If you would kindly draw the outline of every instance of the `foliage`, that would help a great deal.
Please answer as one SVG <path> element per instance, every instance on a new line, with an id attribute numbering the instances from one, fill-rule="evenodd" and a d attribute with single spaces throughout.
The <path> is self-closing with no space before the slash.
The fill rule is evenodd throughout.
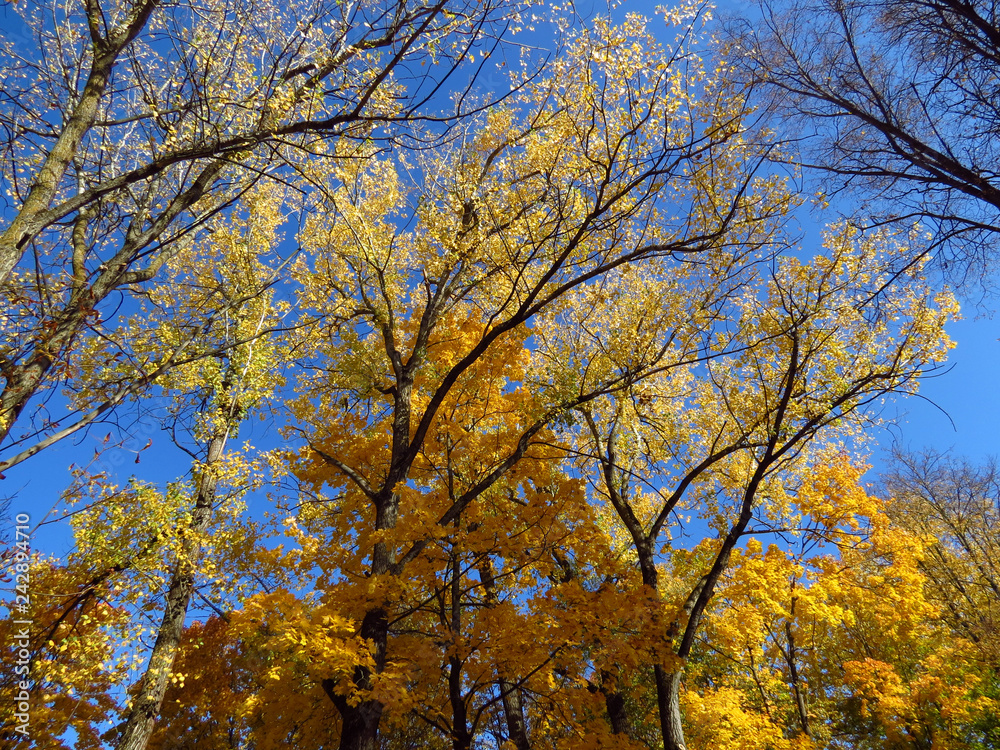
<path id="1" fill-rule="evenodd" d="M 232 78 L 205 89 L 240 133 L 280 99 L 286 118 L 224 154 L 233 192 L 208 190 L 196 230 L 122 261 L 131 300 L 114 323 L 70 328 L 56 359 L 71 408 L 131 402 L 139 418 L 169 433 L 136 452 L 137 469 L 126 479 L 100 461 L 76 469 L 62 502 L 76 545 L 65 558 L 7 559 L 30 568 L 34 583 L 29 676 L 42 746 L 178 748 L 650 748 L 972 747 L 989 743 L 997 688 L 985 658 L 986 631 L 961 627 L 989 593 L 948 612 L 949 586 L 979 585 L 984 546 L 956 544 L 909 491 L 882 500 L 863 488 L 861 459 L 886 394 L 911 392 L 945 360 L 956 301 L 927 282 L 920 231 L 898 227 L 863 233 L 850 221 L 828 227 L 822 247 L 796 247 L 785 224 L 801 200 L 782 179 L 760 172 L 771 147 L 753 135 L 751 110 L 729 80 L 729 67 L 704 56 L 701 8 L 687 5 L 665 13 L 674 37 L 665 42 L 636 14 L 565 30 L 546 68 L 510 70 L 504 99 L 467 112 L 444 139 L 385 150 L 390 124 L 412 116 L 421 100 L 402 78 L 402 60 L 462 59 L 495 10 L 403 5 L 338 7 L 359 25 L 339 31 L 326 68 L 273 73 L 264 103 L 240 26 L 199 63 Z M 80 235 L 129 207 L 116 186 L 89 218 L 70 221 Z M 198 127 L 181 112 L 174 121 L 178 138 L 196 138 Z M 259 449 L 237 435 L 278 423 Z M 170 163 L 191 167 L 223 158 L 214 150 Z M 128 277 L 141 257 L 156 266 L 156 277 Z M 36 327 L 46 328 L 38 301 L 24 299 Z M 171 468 L 173 480 L 149 469 L 152 455 Z M 69 241 L 55 230 L 50 259 Z M 11 609 L 0 627 L 9 636 L 17 620 Z M 107 242 L 131 236 L 125 220 Z M 171 173 L 149 175 L 154 192 Z"/>

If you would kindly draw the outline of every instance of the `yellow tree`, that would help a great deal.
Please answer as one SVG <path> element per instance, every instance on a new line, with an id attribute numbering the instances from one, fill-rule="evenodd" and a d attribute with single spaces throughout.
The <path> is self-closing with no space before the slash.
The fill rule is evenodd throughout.
<path id="1" fill-rule="evenodd" d="M 780 525 L 815 467 L 864 427 L 865 408 L 885 392 L 907 390 L 948 348 L 941 329 L 954 303 L 930 295 L 904 244 L 887 235 L 860 237 L 848 226 L 831 233 L 825 253 L 808 263 L 781 256 L 783 222 L 795 201 L 779 180 L 754 177 L 764 150 L 745 136 L 743 104 L 699 61 L 699 9 L 687 6 L 667 14 L 678 34 L 672 46 L 658 44 L 643 19 L 602 20 L 568 37 L 567 52 L 538 77 L 514 72 L 512 96 L 454 129 L 450 141 L 415 153 L 382 153 L 373 138 L 312 143 L 315 158 L 298 163 L 304 200 L 298 255 L 289 269 L 303 317 L 280 351 L 300 374 L 288 405 L 286 438 L 302 442 L 282 458 L 296 491 L 279 506 L 292 549 L 265 549 L 239 517 L 238 493 L 254 485 L 244 462 L 224 449 L 239 422 L 282 378 L 275 344 L 261 336 L 284 311 L 268 295 L 279 261 L 262 257 L 280 224 L 283 195 L 268 197 L 216 220 L 206 241 L 175 245 L 167 283 L 150 291 L 151 313 L 131 326 L 127 352 L 177 351 L 188 338 L 184 321 L 205 320 L 192 360 L 156 374 L 193 432 L 196 461 L 190 480 L 161 491 L 138 481 L 123 489 L 85 483 L 78 493 L 92 501 L 78 515 L 82 569 L 114 561 L 108 577 L 124 590 L 104 598 L 154 612 L 155 640 L 121 727 L 107 738 L 125 747 L 168 746 L 187 729 L 208 744 L 377 747 L 382 741 L 468 749 L 487 733 L 517 748 L 638 747 L 656 737 L 672 750 L 684 745 L 679 699 L 682 673 L 724 574 L 745 535 Z M 122 338 L 81 346 L 78 401 L 109 403 L 138 373 L 107 354 Z M 679 514 L 696 515 L 716 533 L 663 572 L 665 544 Z M 199 579 L 218 602 L 218 619 L 181 631 Z M 139 535 L 125 517 L 141 508 L 150 522 Z M 253 565 L 276 572 L 278 587 L 259 584 Z M 157 734 L 151 724 L 166 699 L 166 722 Z M 208 706 L 214 715 L 203 720 L 191 706 Z M 204 645 L 228 658 L 199 656 Z M 651 734 L 646 708 L 658 715 Z"/>
<path id="2" fill-rule="evenodd" d="M 299 265 L 305 305 L 325 313 L 324 336 L 306 343 L 314 352 L 297 415 L 300 431 L 310 442 L 305 468 L 324 466 L 323 480 L 335 488 L 340 515 L 357 525 L 342 538 L 352 540 L 350 558 L 328 537 L 304 542 L 328 577 L 330 606 L 340 597 L 348 606 L 355 662 L 333 655 L 314 659 L 330 673 L 323 683 L 342 718 L 341 747 L 374 748 L 385 707 L 404 697 L 392 666 L 398 654 L 390 636 L 404 597 L 435 540 L 471 514 L 521 462 L 533 458 L 551 422 L 602 393 L 624 387 L 658 363 L 656 350 L 627 370 L 597 374 L 581 390 L 565 379 L 535 393 L 519 388 L 510 373 L 502 387 L 520 395 L 504 422 L 513 433 L 495 439 L 497 448 L 475 452 L 476 471 L 458 476 L 446 494 L 424 486 L 419 463 L 441 429 L 446 407 L 486 363 L 532 335 L 531 321 L 548 309 L 557 310 L 572 289 L 600 286 L 608 276 L 657 258 L 721 254 L 771 212 L 779 215 L 785 207 L 760 198 L 751 182 L 757 152 L 735 136 L 741 128 L 739 101 L 695 97 L 714 83 L 693 52 L 697 11 L 687 8 L 673 14 L 683 33 L 674 47 L 664 50 L 635 16 L 618 27 L 602 20 L 574 37 L 564 58 L 554 61 L 548 73 L 484 115 L 451 150 L 423 159 L 382 160 L 363 150 L 335 166 L 331 189 L 322 196 L 300 238 L 313 259 Z"/>
<path id="3" fill-rule="evenodd" d="M 739 722 L 721 726 L 711 721 L 726 705 L 739 704 L 743 726 L 767 726 L 773 744 L 810 747 L 974 748 L 990 746 L 989 726 L 997 704 L 988 694 L 992 676 L 977 659 L 975 642 L 952 633 L 941 618 L 943 607 L 932 599 L 932 581 L 921 571 L 935 540 L 902 526 L 895 526 L 886 512 L 895 503 L 868 495 L 858 482 L 860 472 L 843 459 L 813 470 L 795 498 L 802 522 L 798 550 L 751 542 L 735 558 L 716 607 L 706 623 L 705 644 L 688 693 L 694 735 L 701 741 L 725 744 L 726 730 L 739 730 Z"/>
<path id="4" fill-rule="evenodd" d="M 0 618 L 0 632 L 6 638 L 4 656 L 9 666 L 0 676 L 0 693 L 2 697 L 0 747 L 11 750 L 28 745 L 60 749 L 69 747 L 66 738 L 70 733 L 76 737 L 76 748 L 101 749 L 100 726 L 116 715 L 115 689 L 125 680 L 133 664 L 129 654 L 118 650 L 117 644 L 127 640 L 132 620 L 129 611 L 102 598 L 102 580 L 84 565 L 35 558 L 12 564 L 11 570 L 22 569 L 22 580 L 29 580 L 29 609 Z"/>
<path id="5" fill-rule="evenodd" d="M 76 671 L 97 668 L 95 664 L 66 663 L 75 634 L 66 624 L 90 617 L 93 609 L 117 613 L 115 641 L 140 677 L 122 673 L 106 686 L 103 705 L 115 707 L 117 696 L 111 687 L 130 689 L 120 726 L 113 734 L 116 747 L 138 749 L 146 745 L 167 686 L 178 677 L 171 670 L 192 599 L 198 586 L 209 603 L 231 607 L 246 594 L 247 581 L 234 573 L 254 565 L 255 524 L 243 518 L 244 496 L 259 480 L 252 455 L 230 445 L 240 426 L 279 385 L 280 343 L 271 334 L 288 304 L 273 301 L 269 288 L 277 227 L 282 221 L 283 189 L 262 183 L 247 200 L 248 214 L 216 219 L 210 238 L 175 254 L 162 282 L 149 288 L 142 313 L 127 321 L 128 357 L 114 340 L 91 341 L 74 356 L 73 365 L 86 375 L 70 397 L 84 402 L 114 391 L 120 382 L 137 380 L 136 363 L 181 345 L 193 320 L 200 317 L 201 340 L 158 381 L 162 410 L 144 409 L 145 420 L 162 420 L 192 460 L 191 476 L 161 489 L 135 478 L 122 487 L 106 471 L 77 470 L 75 484 L 67 492 L 77 549 L 63 565 L 49 561 L 69 583 L 62 595 L 54 586 L 39 621 L 54 620 L 33 644 L 40 658 L 52 651 L 52 662 L 68 676 L 62 685 L 47 686 L 44 701 L 65 702 L 79 680 Z M 227 302 L 224 314 L 204 316 L 219 295 Z M 41 674 L 35 678 L 36 692 L 47 682 Z M 133 618 L 131 628 L 121 628 L 122 616 Z"/>
<path id="6" fill-rule="evenodd" d="M 349 497 L 342 478 L 320 457 L 329 450 L 361 467 L 384 447 L 384 426 L 328 441 L 296 469 L 304 500 L 290 529 L 302 548 L 285 559 L 307 581 L 318 567 L 317 596 L 284 590 L 256 597 L 241 611 L 226 614 L 227 622 L 189 629 L 179 669 L 186 681 L 167 695 L 165 723 L 152 743 L 191 733 L 202 743 L 220 742 L 228 730 L 259 746 L 283 742 L 311 746 L 340 737 L 328 714 L 339 701 L 337 680 L 348 680 L 359 663 L 372 665 L 371 644 L 358 638 L 354 625 L 376 596 L 385 597 L 392 613 L 387 636 L 390 648 L 385 669 L 371 679 L 384 705 L 384 741 L 413 734 L 415 724 L 429 736 L 454 748 L 468 748 L 490 723 L 502 721 L 514 743 L 528 744 L 525 708 L 517 704 L 525 690 L 543 696 L 546 709 L 561 702 L 548 684 L 553 666 L 567 664 L 566 652 L 577 648 L 585 628 L 565 606 L 552 606 L 549 582 L 571 558 L 576 565 L 602 569 L 600 533 L 593 524 L 580 482 L 559 473 L 560 450 L 545 445 L 553 436 L 544 431 L 516 465 L 444 528 L 434 521 L 454 504 L 456 495 L 479 483 L 497 456 L 513 450 L 522 433 L 514 420 L 533 401 L 525 388 L 508 388 L 529 358 L 522 342 L 515 339 L 478 361 L 446 399 L 402 494 L 399 526 L 379 536 L 392 544 L 427 542 L 407 566 L 406 575 L 380 589 L 358 584 L 366 580 L 365 537 L 374 534 L 357 499 Z M 453 326 L 442 323 L 443 340 L 430 345 L 439 360 L 447 360 L 478 327 L 465 319 Z M 333 498 L 322 498 L 320 487 L 325 482 L 342 490 Z M 216 642 L 225 656 L 204 661 Z"/>
<path id="7" fill-rule="evenodd" d="M 67 362 L 78 345 L 93 335 L 124 339 L 114 320 L 118 295 L 129 297 L 150 282 L 195 233 L 238 200 L 262 175 L 286 175 L 318 140 L 390 138 L 414 122 L 449 122 L 462 116 L 461 108 L 435 115 L 427 104 L 458 66 L 475 58 L 485 34 L 497 48 L 492 29 L 518 15 L 519 6 L 486 2 L 289 2 L 277 10 L 242 0 L 212 0 L 172 3 L 149 0 L 96 0 L 69 5 L 45 1 L 20 3 L 13 11 L 26 34 L 3 42 L 2 74 L 6 95 L 0 105 L 0 165 L 7 203 L 0 229 L 0 410 L 0 472 L 88 424 L 152 382 L 172 362 L 170 351 L 158 353 L 139 376 L 53 425 L 43 412 L 27 408 L 34 396 L 70 373 Z M 412 69 L 433 70 L 419 87 L 406 84 Z M 24 435 L 10 432 L 18 419 L 27 420 Z"/>
<path id="8" fill-rule="evenodd" d="M 658 337 L 669 352 L 658 373 L 607 399 L 597 399 L 582 408 L 577 449 L 594 477 L 595 495 L 610 507 L 633 551 L 645 586 L 662 597 L 663 653 L 650 665 L 655 678 L 660 725 L 664 746 L 673 750 L 685 747 L 680 697 L 684 661 L 690 657 L 705 614 L 734 552 L 747 535 L 764 532 L 783 514 L 807 466 L 830 458 L 830 448 L 859 435 L 868 422 L 866 408 L 892 391 L 912 392 L 920 375 L 943 359 L 949 345 L 942 326 L 956 308 L 948 295 L 936 297 L 909 260 L 909 247 L 886 234 L 862 237 L 848 225 L 829 234 L 824 252 L 807 264 L 789 256 L 778 260 L 772 270 L 756 266 L 747 282 L 713 305 L 696 296 L 691 308 L 679 312 L 676 296 L 659 297 L 667 312 L 651 305 L 646 284 L 613 307 L 582 297 L 573 326 L 554 320 L 550 360 L 586 358 L 585 350 L 597 350 L 612 363 L 649 348 Z M 697 516 L 714 532 L 665 580 L 658 564 L 677 516 Z M 668 313 L 692 322 L 625 339 L 618 331 L 645 331 L 638 321 L 655 320 Z M 585 322 L 592 334 L 584 339 L 574 333 Z"/>
<path id="9" fill-rule="evenodd" d="M 898 454 L 883 479 L 884 493 L 894 499 L 887 511 L 896 525 L 913 530 L 931 541 L 920 567 L 929 581 L 929 595 L 942 609 L 949 627 L 978 646 L 984 664 L 996 671 L 1000 664 L 1000 639 L 997 632 L 1000 619 L 1000 547 L 993 532 L 1000 520 L 1000 508 L 997 470 L 991 461 L 981 466 L 946 454 L 926 451 L 921 453 Z"/>

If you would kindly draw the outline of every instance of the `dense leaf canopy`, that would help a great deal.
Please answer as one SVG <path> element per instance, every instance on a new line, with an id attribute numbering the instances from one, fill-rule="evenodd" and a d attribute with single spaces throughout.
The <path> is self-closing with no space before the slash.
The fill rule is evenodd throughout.
<path id="1" fill-rule="evenodd" d="M 987 748 L 997 743 L 995 476 L 932 457 L 903 459 L 882 492 L 864 486 L 865 458 L 886 396 L 912 393 L 945 362 L 957 302 L 925 277 L 929 239 L 917 227 L 896 222 L 871 231 L 852 219 L 828 225 L 818 246 L 798 246 L 788 222 L 803 200 L 771 165 L 775 141 L 708 30 L 704 8 L 680 5 L 654 21 L 620 11 L 582 22 L 567 8 L 534 9 L 504 3 L 306 2 L 278 8 L 237 1 L 87 3 L 77 6 L 25 4 L 18 8 L 33 35 L 8 42 L 2 105 L 4 208 L 0 265 L 0 467 L 12 474 L 41 465 L 64 437 L 109 432 L 94 454 L 76 462 L 55 514 L 73 545 L 63 558 L 32 549 L 27 537 L 43 519 L 32 507 L 3 556 L 13 596 L 0 622 L 2 746 L 60 748 L 454 748 Z M 516 28 L 551 22 L 555 40 L 546 56 L 533 52 L 539 31 Z M 111 461 L 131 449 L 129 471 Z"/>

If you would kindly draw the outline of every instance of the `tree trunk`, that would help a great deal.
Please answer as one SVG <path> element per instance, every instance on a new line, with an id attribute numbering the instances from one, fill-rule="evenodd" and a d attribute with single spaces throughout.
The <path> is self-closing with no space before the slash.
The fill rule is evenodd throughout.
<path id="1" fill-rule="evenodd" d="M 334 692 L 338 684 L 332 680 L 324 680 L 322 685 L 342 717 L 343 724 L 341 736 L 340 750 L 376 750 L 378 743 L 378 732 L 384 705 L 376 700 L 363 700 L 356 705 L 351 705 L 344 696 Z M 389 624 L 387 611 L 381 606 L 368 611 L 363 620 L 360 635 L 363 640 L 372 644 L 375 673 L 382 673 L 386 663 Z M 376 528 L 380 530 L 395 528 L 398 512 L 398 496 L 392 495 L 387 498 L 381 498 L 376 504 Z M 372 575 L 384 575 L 389 573 L 394 562 L 394 552 L 381 540 L 374 545 L 372 560 Z M 372 670 L 367 667 L 358 666 L 353 677 L 354 687 L 362 691 L 369 691 L 372 686 Z"/>
<path id="2" fill-rule="evenodd" d="M 501 675 L 498 680 L 498 685 L 508 733 L 508 737 L 517 750 L 530 750 L 520 690 L 516 684 L 506 679 Z M 492 607 L 496 602 L 496 586 L 492 562 L 487 556 L 479 567 L 479 573 L 484 589 L 486 605 Z"/>
<path id="3" fill-rule="evenodd" d="M 228 426 L 210 441 L 206 460 L 198 485 L 198 492 L 190 526 L 184 536 L 174 567 L 166 598 L 166 604 L 146 672 L 123 725 L 116 746 L 117 750 L 144 750 L 149 742 L 172 672 L 172 666 L 178 650 L 195 580 L 195 563 L 201 547 L 199 537 L 208 528 L 217 485 L 214 467 L 224 452 L 229 430 Z"/>
<path id="4" fill-rule="evenodd" d="M 788 643 L 787 658 L 789 669 L 789 676 L 796 701 L 797 709 L 802 730 L 807 737 L 811 737 L 811 731 L 805 697 L 796 663 L 797 653 L 791 622 L 789 619 L 785 624 L 785 630 Z M 794 616 L 795 608 L 795 599 L 793 599 L 791 609 L 790 616 Z"/>
<path id="5" fill-rule="evenodd" d="M 506 721 L 509 738 L 517 750 L 530 750 L 523 710 L 523 706 L 519 689 L 515 684 L 501 678 L 499 682 L 502 703 Z"/>
<path id="6" fill-rule="evenodd" d="M 599 684 L 589 683 L 588 688 L 589 692 L 600 692 L 604 700 L 609 723 L 613 734 L 631 737 L 624 699 L 619 691 L 608 686 L 612 683 L 610 672 L 601 669 Z"/>
<path id="7" fill-rule="evenodd" d="M 659 664 L 654 664 L 653 668 L 657 697 L 657 704 L 664 750 L 686 750 L 679 701 L 679 686 L 682 672 L 678 669 L 673 672 L 668 672 Z M 656 569 L 652 543 L 649 538 L 639 538 L 637 533 L 634 537 L 644 584 L 658 594 L 658 573 Z M 685 601 L 684 612 L 689 615 L 695 600 L 702 591 L 702 582 L 699 583 Z M 670 634 L 681 624 L 675 622 L 668 631 L 666 638 L 672 642 L 674 636 Z"/>
<path id="8" fill-rule="evenodd" d="M 662 734 L 664 745 L 664 750 L 686 750 L 679 701 L 679 690 L 682 673 L 680 671 L 668 672 L 658 665 L 653 668 L 657 690 L 657 698 Z"/>
<path id="9" fill-rule="evenodd" d="M 340 750 L 377 750 L 378 744 L 378 729 L 383 710 L 383 706 L 378 701 L 365 701 L 357 706 L 341 712 L 343 719 Z"/>
<path id="10" fill-rule="evenodd" d="M 461 687 L 461 681 L 462 667 L 461 660 L 452 655 L 449 660 L 449 697 L 452 708 L 452 744 L 453 750 L 471 750 L 472 744 L 472 736 L 469 731 L 467 711 Z"/>
<path id="11" fill-rule="evenodd" d="M 328 679 L 323 681 L 322 685 L 341 715 L 343 723 L 340 746 L 340 750 L 376 750 L 378 742 L 378 728 L 385 707 L 381 702 L 374 700 L 364 700 L 356 705 L 351 705 L 344 696 L 335 692 L 336 682 Z M 373 643 L 373 656 L 376 674 L 385 668 L 388 636 L 388 618 L 385 610 L 379 608 L 369 612 L 363 620 L 360 634 L 363 640 Z M 356 688 L 365 691 L 370 690 L 372 686 L 372 669 L 360 666 L 356 669 L 353 681 Z"/>
<path id="12" fill-rule="evenodd" d="M 326 678 L 321 684 L 341 715 L 342 723 L 340 749 L 345 750 L 349 748 L 360 750 L 377 750 L 378 727 L 384 707 L 378 701 L 364 701 L 355 706 L 349 705 L 345 697 L 334 692 L 337 682 Z"/>

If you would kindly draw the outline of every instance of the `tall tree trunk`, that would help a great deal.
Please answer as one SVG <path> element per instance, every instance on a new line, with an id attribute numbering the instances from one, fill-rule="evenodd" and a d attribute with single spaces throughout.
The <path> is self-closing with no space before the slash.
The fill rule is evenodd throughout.
<path id="1" fill-rule="evenodd" d="M 661 727 L 661 732 L 664 744 L 664 750 L 686 750 L 679 699 L 679 690 L 682 671 L 667 672 L 661 665 L 655 665 L 654 672 L 657 691 L 657 698 Z"/>
<path id="2" fill-rule="evenodd" d="M 456 654 L 449 656 L 449 698 L 452 709 L 452 750 L 471 750 L 473 738 L 468 725 L 468 713 L 462 689 L 463 660 Z M 462 631 L 462 577 L 460 555 L 457 546 L 452 548 L 450 595 L 450 632 L 454 643 L 461 639 Z M 460 528 L 461 515 L 454 520 L 454 527 L 457 534 Z"/>
<path id="3" fill-rule="evenodd" d="M 686 750 L 679 698 L 679 690 L 682 673 L 680 666 L 670 673 L 660 664 L 654 664 L 653 668 L 658 712 L 663 742 L 665 750 Z M 658 594 L 658 573 L 656 569 L 651 540 L 646 538 L 637 540 L 636 545 L 644 584 Z M 695 600 L 701 592 L 702 581 L 695 588 L 689 595 L 683 609 L 684 614 L 689 615 Z M 666 636 L 671 643 L 682 626 L 680 622 L 674 622 Z"/>
<path id="4" fill-rule="evenodd" d="M 592 692 L 600 692 L 605 702 L 605 707 L 613 734 L 631 737 L 624 699 L 619 691 L 610 687 L 612 681 L 611 674 L 605 670 L 601 670 L 600 677 L 600 684 L 589 683 L 588 690 Z"/>
<path id="5" fill-rule="evenodd" d="M 467 711 L 461 686 L 462 663 L 458 657 L 452 656 L 449 660 L 449 697 L 452 708 L 452 750 L 471 750 L 472 744 L 472 735 L 469 731 Z"/>
<path id="6" fill-rule="evenodd" d="M 384 707 L 379 700 L 364 700 L 353 706 L 344 696 L 336 691 L 339 682 L 326 678 L 321 685 L 342 717 L 340 750 L 376 750 L 378 745 L 378 730 Z M 369 612 L 363 620 L 360 634 L 363 639 L 373 644 L 373 656 L 376 674 L 385 668 L 388 633 L 388 618 L 384 609 L 379 608 Z M 372 688 L 372 669 L 359 665 L 355 671 L 353 681 L 354 687 L 365 692 Z"/>
<path id="7" fill-rule="evenodd" d="M 531 750 L 528 738 L 520 691 L 517 685 L 501 677 L 498 682 L 501 693 L 501 697 L 508 733 L 508 737 L 517 750 Z"/>
<path id="8" fill-rule="evenodd" d="M 217 486 L 216 465 L 224 452 L 229 430 L 228 419 L 224 430 L 210 440 L 206 461 L 199 478 L 197 495 L 190 525 L 185 533 L 178 551 L 166 597 L 166 604 L 147 669 L 131 708 L 121 728 L 116 746 L 117 750 L 144 750 L 149 742 L 171 676 L 173 663 L 177 653 L 195 581 L 196 561 L 201 548 L 199 539 L 208 527 Z"/>
<path id="9" fill-rule="evenodd" d="M 498 685 L 508 733 L 508 737 L 517 750 L 530 750 L 520 690 L 517 684 L 500 675 L 498 681 Z M 496 592 L 496 585 L 492 562 L 487 556 L 478 568 L 480 579 L 483 585 L 486 605 L 491 607 L 495 605 L 497 599 Z"/>
<path id="10" fill-rule="evenodd" d="M 788 645 L 786 655 L 789 668 L 789 676 L 796 701 L 797 709 L 802 730 L 807 737 L 811 737 L 811 732 L 805 698 L 797 666 L 797 652 L 792 625 L 792 619 L 795 615 L 795 607 L 798 597 L 792 596 L 789 617 L 785 624 L 785 629 Z"/>
<path id="11" fill-rule="evenodd" d="M 340 750 L 377 750 L 379 725 L 385 706 L 378 700 L 365 699 L 354 706 L 336 691 L 337 681 L 327 679 L 322 682 L 323 688 L 341 715 L 343 723 L 340 746 Z M 386 664 L 389 625 L 388 612 L 384 607 L 377 606 L 367 612 L 363 620 L 360 635 L 363 640 L 372 644 L 373 649 L 374 673 L 382 673 Z M 376 530 L 394 529 L 398 516 L 398 495 L 376 498 Z M 381 540 L 374 545 L 372 559 L 372 576 L 390 574 L 395 560 L 394 552 Z M 358 666 L 353 677 L 354 687 L 361 691 L 369 691 L 372 687 L 372 669 L 366 666 Z"/>
<path id="12" fill-rule="evenodd" d="M 395 529 L 398 520 L 400 497 L 393 489 L 405 479 L 412 459 L 407 459 L 410 443 L 411 402 L 413 385 L 413 371 L 420 360 L 415 354 L 405 366 L 395 344 L 395 332 L 388 323 L 383 323 L 382 331 L 387 353 L 397 378 L 395 391 L 392 436 L 392 456 L 389 475 L 377 492 L 366 484 L 361 487 L 371 500 L 375 510 L 375 529 L 380 532 Z M 379 723 L 385 707 L 380 701 L 365 699 L 353 706 L 337 689 L 337 681 L 324 679 L 322 686 L 342 717 L 341 750 L 377 750 Z M 360 633 L 361 638 L 373 645 L 374 670 L 377 675 L 384 670 L 386 663 L 389 622 L 386 606 L 375 605 L 365 614 Z M 371 571 L 372 577 L 398 574 L 394 571 L 396 560 L 395 549 L 380 540 L 373 545 Z M 365 666 L 357 666 L 353 680 L 354 687 L 361 691 L 370 691 L 372 670 Z M 318 451 L 324 459 L 331 462 L 343 471 L 348 469 L 345 465 Z"/>

